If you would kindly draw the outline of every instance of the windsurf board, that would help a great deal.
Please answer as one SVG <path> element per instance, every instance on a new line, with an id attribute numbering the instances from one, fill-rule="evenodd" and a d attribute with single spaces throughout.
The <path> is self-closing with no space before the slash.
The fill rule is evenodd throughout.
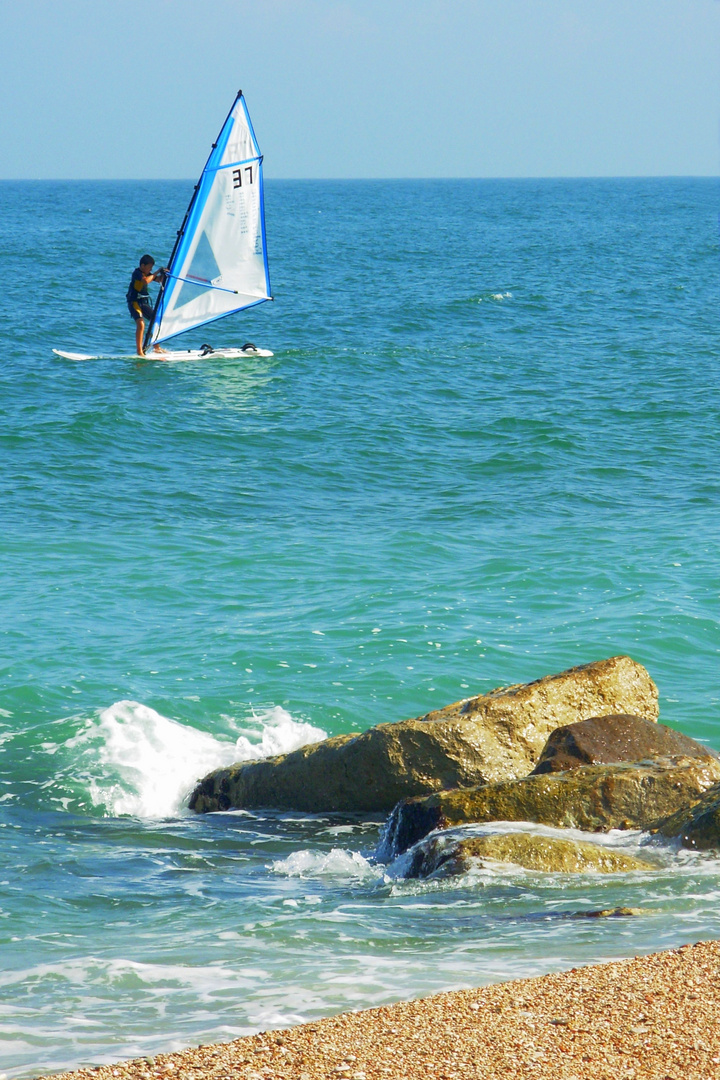
<path id="1" fill-rule="evenodd" d="M 106 354 L 89 354 L 52 349 L 53 353 L 63 358 L 75 361 L 139 359 L 172 362 L 194 360 L 236 359 L 261 357 L 266 358 L 274 355 L 271 351 L 259 348 L 225 348 L 227 349 L 199 350 L 168 350 L 162 353 L 150 351 L 143 357 L 133 354 L 110 355 Z"/>

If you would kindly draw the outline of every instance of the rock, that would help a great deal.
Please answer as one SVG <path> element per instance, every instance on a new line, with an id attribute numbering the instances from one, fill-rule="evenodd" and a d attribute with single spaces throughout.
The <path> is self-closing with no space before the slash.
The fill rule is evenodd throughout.
<path id="1" fill-rule="evenodd" d="M 621 762 L 636 762 L 681 756 L 689 758 L 712 758 L 720 760 L 715 751 L 664 725 L 646 720 L 642 717 L 623 714 L 617 714 L 600 717 L 594 717 L 559 728 L 551 734 L 533 771 L 535 775 L 566 770 L 589 764 L 609 764 Z"/>
<path id="2" fill-rule="evenodd" d="M 701 798 L 691 806 L 683 808 L 663 820 L 655 823 L 651 830 L 667 837 L 679 839 L 684 847 L 703 850 L 720 848 L 720 783 L 708 789 Z"/>
<path id="3" fill-rule="evenodd" d="M 578 667 L 529 683 L 507 687 L 461 701 L 412 720 L 381 724 L 359 735 L 341 735 L 287 754 L 261 761 L 240 763 L 215 771 L 202 780 L 191 796 L 190 808 L 198 812 L 257 807 L 289 808 L 307 812 L 340 811 L 386 812 L 405 797 L 526 775 L 534 765 L 550 733 L 556 728 L 604 712 L 629 712 L 655 721 L 658 713 L 658 691 L 646 670 L 627 656 L 619 656 Z"/>
<path id="4" fill-rule="evenodd" d="M 410 852 L 410 863 L 405 876 L 425 878 L 433 874 L 453 875 L 465 873 L 473 864 L 510 863 L 534 871 L 565 873 L 593 872 L 610 873 L 654 870 L 653 864 L 633 856 L 586 841 L 513 832 L 454 839 L 436 835 Z"/>
<path id="5" fill-rule="evenodd" d="M 462 824 L 496 821 L 525 821 L 592 832 L 632 828 L 645 829 L 684 807 L 697 802 L 708 788 L 720 779 L 720 761 L 710 757 L 666 759 L 662 762 L 588 766 L 580 766 L 570 771 L 528 776 L 521 779 L 491 783 L 470 788 L 439 792 L 427 797 L 403 800 L 393 811 L 388 821 L 377 856 L 387 860 L 398 855 L 432 831 Z"/>
<path id="6" fill-rule="evenodd" d="M 586 910 L 570 913 L 565 916 L 568 918 L 596 918 L 619 917 L 629 917 L 646 915 L 655 913 L 654 909 L 649 909 L 626 907 L 614 907 L 616 908 Z"/>

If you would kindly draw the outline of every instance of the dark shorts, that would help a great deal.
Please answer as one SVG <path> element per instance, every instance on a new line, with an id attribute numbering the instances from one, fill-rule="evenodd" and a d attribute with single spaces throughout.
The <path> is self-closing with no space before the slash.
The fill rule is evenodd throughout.
<path id="1" fill-rule="evenodd" d="M 136 321 L 142 318 L 147 321 L 152 320 L 153 310 L 150 304 L 145 301 L 139 300 L 128 301 L 128 309 L 132 318 Z"/>

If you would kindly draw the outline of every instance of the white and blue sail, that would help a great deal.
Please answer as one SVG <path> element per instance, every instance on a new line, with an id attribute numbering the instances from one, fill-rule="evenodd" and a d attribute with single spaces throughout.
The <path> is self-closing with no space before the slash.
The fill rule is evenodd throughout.
<path id="1" fill-rule="evenodd" d="M 265 228 L 262 159 L 243 94 L 239 92 L 211 152 L 193 195 L 168 266 L 168 274 L 159 294 L 153 317 L 146 334 L 145 347 L 159 343 L 182 333 L 271 299 Z"/>

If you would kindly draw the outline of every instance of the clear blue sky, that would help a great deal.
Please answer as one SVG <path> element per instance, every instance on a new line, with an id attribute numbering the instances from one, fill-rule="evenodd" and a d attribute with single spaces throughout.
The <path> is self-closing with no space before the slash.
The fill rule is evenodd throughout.
<path id="1" fill-rule="evenodd" d="M 0 178 L 195 178 L 238 87 L 245 91 L 270 177 L 318 177 L 720 175 L 720 0 L 143 0 L 0 0 Z"/>

